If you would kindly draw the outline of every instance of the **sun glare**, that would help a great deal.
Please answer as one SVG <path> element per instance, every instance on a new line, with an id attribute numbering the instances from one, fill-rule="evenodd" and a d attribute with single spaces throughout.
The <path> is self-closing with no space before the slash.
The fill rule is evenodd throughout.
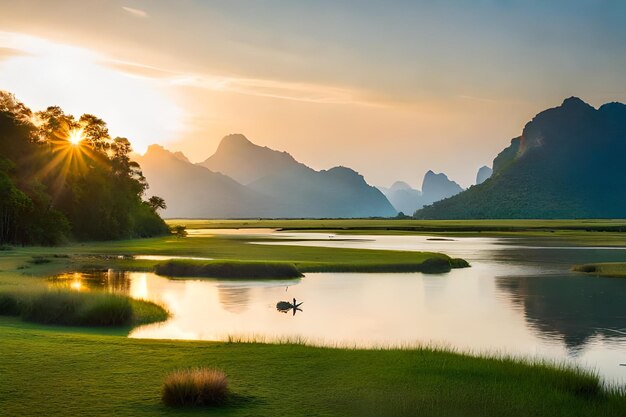
<path id="1" fill-rule="evenodd" d="M 74 129 L 70 131 L 68 137 L 68 141 L 72 144 L 76 146 L 80 144 L 85 138 L 83 129 L 79 129 Z"/>

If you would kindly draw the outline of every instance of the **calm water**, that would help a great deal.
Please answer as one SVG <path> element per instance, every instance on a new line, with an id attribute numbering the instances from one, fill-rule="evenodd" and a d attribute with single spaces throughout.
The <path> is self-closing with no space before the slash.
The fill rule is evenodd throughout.
<path id="1" fill-rule="evenodd" d="M 626 352 L 626 280 L 577 275 L 569 272 L 571 265 L 577 263 L 608 261 L 626 261 L 626 249 L 531 246 L 530 241 L 483 238 L 456 238 L 444 241 L 434 241 L 422 236 L 337 236 L 325 234 L 257 232 L 254 237 L 266 235 L 281 238 L 276 242 L 255 243 L 381 249 L 424 250 L 441 252 L 470 261 L 472 267 L 438 275 L 426 275 L 418 273 L 309 273 L 303 279 L 258 281 L 224 280 L 170 280 L 151 273 L 107 273 L 98 275 L 70 274 L 57 281 L 77 289 L 100 286 L 164 304 L 174 315 L 168 322 L 136 328 L 130 337 L 215 340 L 226 339 L 229 335 L 261 338 L 302 337 L 314 344 L 364 346 L 429 343 L 476 352 L 492 352 L 568 361 L 596 369 L 610 382 L 626 384 Z M 297 314 L 277 312 L 275 303 L 294 299 L 303 303 Z M 208 230 L 196 234 L 214 234 L 219 232 Z"/>

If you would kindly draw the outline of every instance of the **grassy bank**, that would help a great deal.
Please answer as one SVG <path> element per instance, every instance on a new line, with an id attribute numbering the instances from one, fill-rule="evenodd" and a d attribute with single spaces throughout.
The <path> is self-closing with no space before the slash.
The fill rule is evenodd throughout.
<path id="1" fill-rule="evenodd" d="M 292 263 L 278 262 L 246 261 L 221 261 L 181 260 L 171 260 L 160 263 L 155 266 L 155 272 L 160 275 L 171 277 L 203 277 L 226 278 L 247 278 L 260 279 L 283 278 L 295 278 L 304 276 Z"/>
<path id="2" fill-rule="evenodd" d="M 186 238 L 166 237 L 120 241 L 77 244 L 52 248 L 44 247 L 15 248 L 0 253 L 0 286 L 3 272 L 15 274 L 42 276 L 69 271 L 114 268 L 126 270 L 152 271 L 161 261 L 131 259 L 135 255 L 154 255 L 210 258 L 227 262 L 234 265 L 238 262 L 257 262 L 258 267 L 263 263 L 293 264 L 301 273 L 312 272 L 415 272 L 438 268 L 435 272 L 443 272 L 452 268 L 467 266 L 464 261 L 452 259 L 443 254 L 428 252 L 419 252 L 277 245 L 257 245 L 250 242 L 264 242 L 268 239 L 249 236 L 214 235 L 216 236 L 191 236 Z"/>
<path id="3" fill-rule="evenodd" d="M 453 268 L 461 268 L 470 266 L 467 262 L 461 259 L 454 258 L 433 254 L 433 256 L 424 259 L 420 258 L 409 263 L 373 263 L 303 262 L 292 263 L 284 262 L 252 261 L 192 260 L 171 260 L 155 264 L 155 272 L 160 275 L 171 277 L 198 277 L 264 279 L 279 278 L 293 278 L 302 277 L 304 272 L 408 272 L 441 273 L 448 272 Z"/>
<path id="4" fill-rule="evenodd" d="M 23 320 L 36 323 L 73 326 L 88 326 L 92 327 L 107 326 L 133 326 L 166 320 L 169 316 L 166 310 L 159 305 L 146 301 L 133 299 L 127 296 L 98 292 L 82 292 L 66 290 L 46 290 L 35 287 L 27 290 L 23 289 L 16 291 L 0 291 L 0 315 L 19 317 Z"/>
<path id="5" fill-rule="evenodd" d="M 81 333 L 63 328 L 51 329 L 0 318 L 0 409 L 7 415 L 47 415 L 134 416 L 177 415 L 182 411 L 168 409 L 160 403 L 161 385 L 166 375 L 173 370 L 201 366 L 223 369 L 228 376 L 234 396 L 226 406 L 208 413 L 212 415 L 251 416 L 301 415 L 306 416 L 400 416 L 409 415 L 432 416 L 620 416 L 626 406 L 626 398 L 622 395 L 600 393 L 597 377 L 592 375 L 538 365 L 533 366 L 509 360 L 484 359 L 428 350 L 348 350 L 315 348 L 297 345 L 274 345 L 134 340 L 121 337 Z M 208 410 L 186 410 L 184 415 L 206 415 Z"/>
<path id="6" fill-rule="evenodd" d="M 572 269 L 573 271 L 585 273 L 591 275 L 601 276 L 605 277 L 609 277 L 626 278 L 626 263 L 599 263 L 589 264 L 575 265 Z"/>

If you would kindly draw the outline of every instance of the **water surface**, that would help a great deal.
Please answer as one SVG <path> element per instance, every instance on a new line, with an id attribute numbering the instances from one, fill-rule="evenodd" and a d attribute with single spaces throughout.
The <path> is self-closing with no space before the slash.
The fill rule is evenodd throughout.
<path id="1" fill-rule="evenodd" d="M 626 383 L 626 350 L 626 280 L 580 275 L 568 271 L 574 263 L 626 261 L 625 248 L 595 248 L 534 246 L 524 239 L 458 238 L 451 240 L 430 240 L 426 237 L 410 235 L 380 236 L 354 236 L 323 233 L 276 233 L 269 231 L 257 232 L 255 237 L 278 237 L 280 241 L 255 243 L 443 252 L 469 261 L 473 267 L 436 275 L 415 273 L 310 273 L 301 279 L 256 281 L 204 279 L 172 280 L 149 273 L 68 274 L 56 281 L 78 289 L 100 286 L 164 304 L 174 315 L 166 323 L 143 326 L 134 330 L 130 337 L 208 340 L 224 340 L 231 336 L 271 338 L 301 338 L 324 345 L 359 346 L 434 344 L 475 352 L 501 353 L 559 360 L 597 369 L 609 382 Z M 278 312 L 275 303 L 294 299 L 303 303 L 297 314 Z"/>

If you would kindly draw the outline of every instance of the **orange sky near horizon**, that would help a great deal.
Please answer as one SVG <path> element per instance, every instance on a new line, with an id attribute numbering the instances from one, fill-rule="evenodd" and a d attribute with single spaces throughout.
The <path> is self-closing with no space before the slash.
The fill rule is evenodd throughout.
<path id="1" fill-rule="evenodd" d="M 626 83 L 612 69 L 625 60 L 621 49 L 594 52 L 605 68 L 579 67 L 576 73 L 555 77 L 564 66 L 578 63 L 578 50 L 566 50 L 539 69 L 530 66 L 526 71 L 515 69 L 525 59 L 549 56 L 549 48 L 532 52 L 530 41 L 509 34 L 505 46 L 488 36 L 495 33 L 471 32 L 478 49 L 465 51 L 460 37 L 436 40 L 451 49 L 430 47 L 426 41 L 414 46 L 404 32 L 413 23 L 390 10 L 378 16 L 357 12 L 346 25 L 338 18 L 349 11 L 329 3 L 286 8 L 275 15 L 231 10 L 221 2 L 183 1 L 176 7 L 161 1 L 97 1 L 87 5 L 68 0 L 59 1 L 53 8 L 48 2 L 0 0 L 0 87 L 11 92 L 36 111 L 55 104 L 72 114 L 92 113 L 106 120 L 113 135 L 127 137 L 139 153 L 155 142 L 171 150 L 181 150 L 195 163 L 212 155 L 223 135 L 240 132 L 257 144 L 289 152 L 300 161 L 318 170 L 338 165 L 348 166 L 363 174 L 370 184 L 387 186 L 400 179 L 418 188 L 427 169 L 445 173 L 465 187 L 473 183 L 477 169 L 491 161 L 538 111 L 559 105 L 564 98 L 575 94 L 596 106 L 608 101 L 623 100 Z M 293 19 L 308 13 L 320 13 L 320 28 L 303 25 L 301 31 Z M 367 37 L 367 24 L 381 23 L 386 44 Z M 511 49 L 520 56 L 519 61 L 507 63 L 497 53 Z M 454 16 L 448 8 L 446 16 L 463 29 L 464 17 Z M 440 30 L 425 21 L 422 36 Z M 543 34 L 549 42 L 561 42 L 552 32 Z M 418 10 L 422 13 L 438 15 L 439 9 Z M 442 20 L 442 30 L 451 25 Z"/>

